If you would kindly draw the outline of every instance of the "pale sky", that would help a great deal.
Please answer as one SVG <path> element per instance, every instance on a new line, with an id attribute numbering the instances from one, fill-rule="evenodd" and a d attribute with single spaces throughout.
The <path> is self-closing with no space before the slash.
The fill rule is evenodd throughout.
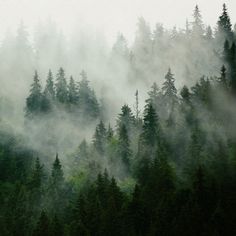
<path id="1" fill-rule="evenodd" d="M 5 32 L 8 27 L 15 29 L 21 19 L 28 26 L 29 30 L 40 20 L 44 20 L 50 18 L 57 22 L 64 32 L 70 32 L 76 25 L 81 26 L 88 25 L 94 29 L 103 30 L 109 42 L 114 41 L 118 31 L 123 33 L 130 42 L 133 38 L 138 17 L 143 16 L 149 22 L 152 27 L 158 22 L 163 23 L 165 27 L 170 28 L 174 26 L 180 27 L 184 27 L 187 18 L 191 21 L 192 17 L 192 13 L 195 5 L 198 4 L 203 16 L 203 20 L 207 24 L 214 26 L 222 10 L 222 4 L 226 2 L 232 22 L 236 23 L 236 0 L 161 0 L 76 0 L 0 0 L 0 33 Z"/>

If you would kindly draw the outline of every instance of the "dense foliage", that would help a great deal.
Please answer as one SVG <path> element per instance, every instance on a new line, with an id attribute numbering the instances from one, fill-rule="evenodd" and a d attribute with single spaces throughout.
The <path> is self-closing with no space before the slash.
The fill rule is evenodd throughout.
<path id="1" fill-rule="evenodd" d="M 194 12 L 194 20 L 191 30 L 185 32 L 184 36 L 197 38 L 202 45 L 208 40 L 222 44 L 222 52 L 219 56 L 220 66 L 212 77 L 202 77 L 192 87 L 186 86 L 177 90 L 175 76 L 170 68 L 163 77 L 161 88 L 155 83 L 151 86 L 142 115 L 139 109 L 139 92 L 135 93 L 136 103 L 133 111 L 127 104 L 123 105 L 116 119 L 116 124 L 113 128 L 107 119 L 103 119 L 102 110 L 95 95 L 94 90 L 90 88 L 85 71 L 80 72 L 82 79 L 76 83 L 72 76 L 68 81 L 63 68 L 59 69 L 55 82 L 50 70 L 43 90 L 37 71 L 35 73 L 29 95 L 26 99 L 25 114 L 25 129 L 29 128 L 28 123 L 36 124 L 41 120 L 56 116 L 61 110 L 74 116 L 84 124 L 97 121 L 91 143 L 84 139 L 69 155 L 64 156 L 55 149 L 55 158 L 48 158 L 43 151 L 28 147 L 24 138 L 10 130 L 0 127 L 0 234 L 4 236 L 22 235 L 43 236 L 74 235 L 99 236 L 110 235 L 114 236 L 171 235 L 201 236 L 206 235 L 236 235 L 235 221 L 236 217 L 236 131 L 235 109 L 236 95 L 236 62 L 235 39 L 225 4 L 218 22 L 216 34 L 214 38 L 209 27 L 206 32 L 197 6 Z M 144 74 L 138 72 L 145 72 L 147 64 L 153 61 L 143 44 L 150 46 L 147 30 L 143 30 L 136 47 L 136 57 L 144 67 L 138 67 L 134 62 L 132 72 L 140 79 Z M 129 53 L 124 47 L 124 38 L 120 36 L 121 45 L 117 42 L 114 47 L 115 51 L 122 52 L 121 57 Z M 142 29 L 146 29 L 145 22 L 141 22 Z M 162 43 L 152 46 L 158 48 Z M 138 57 L 138 53 L 144 57 Z"/>

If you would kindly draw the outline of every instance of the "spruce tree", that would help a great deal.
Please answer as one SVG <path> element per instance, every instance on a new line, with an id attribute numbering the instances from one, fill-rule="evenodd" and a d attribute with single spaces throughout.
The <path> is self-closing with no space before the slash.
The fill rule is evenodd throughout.
<path id="1" fill-rule="evenodd" d="M 54 85 L 53 76 L 51 70 L 49 70 L 48 76 L 46 81 L 46 85 L 43 93 L 42 104 L 42 109 L 44 112 L 48 112 L 48 111 L 52 110 L 53 104 L 55 100 L 55 94 Z"/>
<path id="2" fill-rule="evenodd" d="M 38 75 L 37 71 L 35 71 L 35 75 L 34 76 L 32 86 L 31 84 L 30 95 L 27 97 L 26 102 L 26 115 L 29 117 L 33 117 L 31 116 L 37 115 L 41 112 L 42 98 L 41 86 Z"/>
<path id="3" fill-rule="evenodd" d="M 147 101 L 147 102 L 151 102 L 153 106 L 156 110 L 157 111 L 159 106 L 161 102 L 160 99 L 161 101 L 160 91 L 158 85 L 154 82 L 151 88 L 151 89 L 148 93 L 149 97 Z"/>
<path id="4" fill-rule="evenodd" d="M 74 106 L 77 102 L 78 97 L 77 90 L 75 83 L 75 82 L 72 76 L 71 75 L 70 80 L 68 87 L 68 100 L 69 104 L 74 104 Z"/>
<path id="5" fill-rule="evenodd" d="M 56 98 L 59 103 L 61 103 L 65 104 L 68 100 L 68 95 L 67 84 L 65 76 L 65 72 L 64 72 L 63 68 L 60 68 L 58 74 L 57 73 L 56 84 Z"/>
<path id="6" fill-rule="evenodd" d="M 82 70 L 81 75 L 82 79 L 79 83 L 78 90 L 78 107 L 82 115 L 86 120 L 87 121 L 89 120 L 98 118 L 100 111 L 99 104 L 96 97 L 94 90 L 92 90 L 89 86 L 89 82 L 87 79 L 87 75 L 84 70 L 83 72 Z"/>
<path id="7" fill-rule="evenodd" d="M 30 182 L 30 186 L 33 188 L 40 188 L 42 184 L 43 178 L 43 167 L 40 163 L 40 161 L 38 157 L 37 157 L 35 162 L 35 166 L 33 171 L 32 174 Z"/>
<path id="8" fill-rule="evenodd" d="M 228 85 L 227 78 L 227 74 L 226 67 L 223 65 L 221 69 L 221 75 L 219 79 L 220 87 L 222 90 L 227 91 Z"/>
<path id="9" fill-rule="evenodd" d="M 105 151 L 106 142 L 107 132 L 104 124 L 101 120 L 100 123 L 97 125 L 93 139 L 93 144 L 95 148 L 95 149 L 100 155 L 104 155 Z"/>
<path id="10" fill-rule="evenodd" d="M 192 32 L 193 36 L 198 37 L 199 37 L 203 36 L 204 32 L 202 17 L 199 9 L 198 5 L 196 5 L 194 11 L 194 15 L 193 13 L 194 20 L 192 24 Z"/>
<path id="11" fill-rule="evenodd" d="M 147 103 L 145 107 L 143 123 L 143 130 L 141 136 L 141 138 L 145 145 L 146 145 L 152 148 L 156 146 L 157 144 L 160 129 L 158 121 L 158 117 L 151 103 Z"/>
<path id="12" fill-rule="evenodd" d="M 118 146 L 119 151 L 118 151 L 121 158 L 127 169 L 129 170 L 130 166 L 130 159 L 131 155 L 130 142 L 128 132 L 126 127 L 124 124 L 120 127 L 119 131 Z"/>
<path id="13" fill-rule="evenodd" d="M 52 184 L 56 187 L 60 186 L 63 182 L 64 180 L 62 167 L 59 159 L 58 154 L 56 154 L 56 158 L 53 164 L 52 172 L 51 173 Z"/>
<path id="14" fill-rule="evenodd" d="M 126 128 L 129 133 L 132 129 L 134 125 L 135 118 L 130 107 L 129 106 L 125 104 L 126 105 L 123 105 L 121 109 L 121 113 L 118 116 L 117 124 L 118 130 L 124 125 Z"/>
<path id="15" fill-rule="evenodd" d="M 217 21 L 218 28 L 217 33 L 217 37 L 218 37 L 222 40 L 219 42 L 221 42 L 227 39 L 228 40 L 231 42 L 233 38 L 232 30 L 232 26 L 230 18 L 228 14 L 226 4 L 223 4 L 223 10 L 222 14 L 219 18 L 218 23 Z"/>
<path id="16" fill-rule="evenodd" d="M 172 106 L 176 104 L 178 100 L 177 94 L 177 90 L 175 86 L 175 80 L 172 73 L 170 67 L 165 77 L 165 82 L 163 84 L 162 88 L 162 92 L 164 100 L 168 106 L 169 109 L 172 109 Z"/>
<path id="17" fill-rule="evenodd" d="M 33 236 L 49 236 L 51 235 L 50 228 L 50 223 L 45 211 L 42 211 L 36 227 L 34 231 Z"/>
<path id="18" fill-rule="evenodd" d="M 44 95 L 48 98 L 52 100 L 56 99 L 55 98 L 55 90 L 54 86 L 53 75 L 51 70 L 49 70 L 48 75 L 46 82 L 46 85 L 44 91 Z"/>

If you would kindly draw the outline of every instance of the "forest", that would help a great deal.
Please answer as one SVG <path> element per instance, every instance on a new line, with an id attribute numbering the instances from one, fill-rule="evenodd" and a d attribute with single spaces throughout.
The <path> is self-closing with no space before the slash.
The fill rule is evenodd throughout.
<path id="1" fill-rule="evenodd" d="M 64 36 L 53 22 L 42 23 L 37 26 L 33 41 L 29 36 L 24 23 L 20 23 L 16 33 L 7 33 L 0 47 L 0 196 L 0 236 L 168 236 L 228 236 L 236 235 L 236 89 L 236 27 L 232 23 L 225 3 L 214 29 L 204 24 L 200 8 L 196 5 L 191 21 L 186 21 L 185 29 L 167 29 L 159 22 L 153 30 L 143 17 L 139 18 L 134 42 L 130 45 L 123 34 L 119 33 L 113 46 L 109 48 L 102 37 L 80 32 L 69 39 Z"/>

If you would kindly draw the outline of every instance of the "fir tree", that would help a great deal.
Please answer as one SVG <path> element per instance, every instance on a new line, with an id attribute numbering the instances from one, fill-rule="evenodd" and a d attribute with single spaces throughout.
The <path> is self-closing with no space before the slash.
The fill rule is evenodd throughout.
<path id="1" fill-rule="evenodd" d="M 57 79 L 56 84 L 56 98 L 59 103 L 66 103 L 68 100 L 68 95 L 67 84 L 65 76 L 65 72 L 64 72 L 63 68 L 60 68 L 58 73 L 57 76 L 56 81 Z"/>
<path id="2" fill-rule="evenodd" d="M 119 132 L 119 140 L 118 138 L 119 146 L 119 151 L 118 151 L 121 158 L 123 162 L 129 171 L 130 165 L 130 159 L 131 155 L 130 144 L 128 133 L 125 125 L 124 124 L 120 127 Z"/>
<path id="3" fill-rule="evenodd" d="M 34 231 L 33 235 L 36 236 L 49 236 L 51 235 L 50 228 L 50 223 L 48 218 L 45 212 L 46 211 L 42 211 L 38 222 L 35 230 Z"/>
<path id="4" fill-rule="evenodd" d="M 134 125 L 135 118 L 130 107 L 126 104 L 122 106 L 121 111 L 121 112 L 118 117 L 117 124 L 118 130 L 124 125 L 126 128 L 128 133 L 129 132 L 130 132 Z"/>
<path id="5" fill-rule="evenodd" d="M 100 111 L 99 106 L 95 93 L 89 86 L 89 81 L 87 80 L 87 76 L 84 70 L 83 72 L 82 70 L 81 75 L 82 79 L 79 83 L 78 92 L 78 106 L 80 111 L 84 117 L 84 118 L 89 119 L 93 119 L 98 118 L 99 114 Z"/>
<path id="6" fill-rule="evenodd" d="M 37 71 L 35 71 L 34 80 L 33 84 L 31 85 L 30 94 L 27 98 L 26 101 L 26 115 L 29 117 L 33 117 L 31 116 L 36 115 L 40 113 L 41 112 L 42 98 L 41 86 L 40 83 Z"/>
<path id="7" fill-rule="evenodd" d="M 199 37 L 203 36 L 204 33 L 203 24 L 202 18 L 198 5 L 196 5 L 194 11 L 194 15 L 193 13 L 194 20 L 192 24 L 192 33 L 196 38 L 196 36 Z"/>
<path id="8" fill-rule="evenodd" d="M 218 28 L 217 35 L 221 40 L 221 42 L 227 39 L 228 40 L 231 42 L 232 40 L 232 26 L 230 18 L 228 14 L 226 4 L 223 4 L 223 10 L 222 14 L 219 18 L 218 23 L 217 21 Z"/>
<path id="9" fill-rule="evenodd" d="M 105 151 L 106 140 L 106 136 L 107 132 L 103 122 L 101 120 L 100 123 L 97 125 L 93 139 L 93 144 L 95 148 L 95 149 L 100 155 L 104 155 Z"/>
<path id="10" fill-rule="evenodd" d="M 176 104 L 178 99 L 177 96 L 177 90 L 174 83 L 175 83 L 175 80 L 171 71 L 171 69 L 169 69 L 168 72 L 165 77 L 165 82 L 163 83 L 162 90 L 163 97 L 165 101 L 169 107 L 169 109 L 173 107 L 172 106 Z"/>
<path id="11" fill-rule="evenodd" d="M 62 167 L 60 161 L 58 157 L 58 153 L 56 156 L 55 162 L 54 160 L 52 171 L 51 174 L 52 184 L 57 187 L 58 186 L 60 186 L 63 182 L 64 180 Z"/>
<path id="12" fill-rule="evenodd" d="M 53 76 L 51 71 L 50 69 L 48 75 L 45 88 L 43 93 L 42 106 L 42 110 L 45 112 L 47 112 L 51 110 L 53 106 L 53 104 L 55 100 L 55 92 L 54 87 Z"/>
<path id="13" fill-rule="evenodd" d="M 35 166 L 33 172 L 32 171 L 32 176 L 30 182 L 30 186 L 33 188 L 40 188 L 42 184 L 43 178 L 43 167 L 40 163 L 40 161 L 38 157 L 37 157 L 35 162 Z"/>
<path id="14" fill-rule="evenodd" d="M 141 136 L 142 139 L 144 143 L 152 148 L 156 146 L 160 130 L 159 124 L 158 121 L 158 117 L 151 103 L 147 103 L 145 107 L 143 123 L 143 130 Z"/>
<path id="15" fill-rule="evenodd" d="M 77 102 L 78 97 L 77 90 L 73 77 L 71 75 L 70 80 L 68 87 L 68 102 L 71 104 L 76 104 Z"/>

